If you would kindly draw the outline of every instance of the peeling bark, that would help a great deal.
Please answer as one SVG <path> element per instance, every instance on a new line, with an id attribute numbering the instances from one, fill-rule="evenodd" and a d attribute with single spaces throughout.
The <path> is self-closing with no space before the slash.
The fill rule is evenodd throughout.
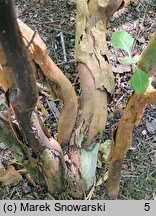
<path id="1" fill-rule="evenodd" d="M 104 129 L 107 117 L 107 93 L 112 95 L 114 91 L 114 78 L 111 69 L 106 40 L 106 22 L 111 10 L 114 12 L 120 7 L 122 1 L 108 1 L 92 0 L 88 1 L 82 0 L 77 0 L 77 8 L 76 31 L 75 54 L 75 59 L 78 64 L 78 71 L 80 79 L 80 84 L 82 92 L 80 98 L 80 106 L 75 128 L 70 141 L 71 149 L 69 153 L 71 162 L 71 164 L 76 164 L 77 166 L 71 166 L 79 177 L 79 181 L 83 178 L 83 184 L 86 191 L 92 186 L 94 180 L 96 167 L 98 148 L 102 133 Z M 74 150 L 76 145 L 78 149 L 77 157 L 75 157 Z M 75 158 L 77 159 L 75 163 Z"/>
<path id="2" fill-rule="evenodd" d="M 28 149 L 17 139 L 13 132 L 11 127 L 10 126 L 8 121 L 4 120 L 6 118 L 2 115 L 0 115 L 0 142 L 3 142 L 12 152 L 18 161 L 24 166 L 35 181 L 41 184 L 46 183 L 42 180 L 44 180 L 43 175 L 36 164 L 37 163 L 32 163 L 33 159 L 29 153 Z M 17 128 L 18 127 L 14 125 L 14 127 L 15 127 Z"/>
<path id="3" fill-rule="evenodd" d="M 108 51 L 106 41 L 106 22 L 107 18 L 104 13 L 105 9 L 108 7 L 109 1 L 86 1 L 82 0 L 77 2 L 77 22 L 76 33 L 75 54 L 75 58 L 76 62 L 84 64 L 88 69 L 87 73 L 91 73 L 94 80 L 95 88 L 102 90 L 106 89 L 111 95 L 114 90 L 114 79 L 109 61 Z"/>
<path id="4" fill-rule="evenodd" d="M 107 18 L 105 14 L 105 11 L 108 6 L 110 1 L 86 1 L 82 0 L 77 2 L 77 21 L 76 32 L 75 55 L 75 59 L 78 64 L 78 70 L 80 78 L 80 81 L 82 92 L 80 100 L 80 109 L 79 118 L 77 122 L 77 127 L 74 140 L 76 140 L 74 143 L 81 147 L 81 145 L 90 148 L 94 146 L 92 142 L 93 138 L 100 137 L 102 131 L 103 131 L 107 116 L 107 112 L 106 108 L 107 104 L 107 92 L 112 94 L 114 90 L 114 79 L 109 61 L 108 51 L 106 41 L 106 22 Z"/>
<path id="5" fill-rule="evenodd" d="M 106 22 L 109 16 L 121 7 L 125 1 L 119 0 L 109 0 L 105 1 L 101 0 L 77 0 L 77 23 L 76 32 L 75 59 L 78 65 L 78 71 L 80 79 L 81 91 L 79 110 L 77 114 L 77 100 L 75 92 L 69 80 L 63 75 L 62 71 L 58 68 L 47 54 L 45 45 L 39 36 L 20 20 L 16 19 L 10 2 L 2 0 L 0 6 L 0 13 L 3 18 L 0 22 L 0 83 L 5 91 L 9 109 L 9 122 L 16 138 L 14 139 L 15 148 L 20 149 L 20 153 L 19 160 L 23 162 L 30 173 L 38 181 L 42 180 L 47 186 L 50 193 L 58 192 L 63 189 L 65 178 L 68 182 L 68 191 L 75 197 L 80 197 L 92 186 L 95 175 L 98 149 L 102 133 L 104 129 L 107 118 L 107 96 L 113 94 L 114 88 L 114 78 L 111 69 L 106 40 Z M 55 85 L 55 90 L 58 97 L 62 100 L 63 104 L 60 117 L 58 124 L 58 142 L 52 138 L 46 136 L 42 128 L 36 113 L 33 111 L 37 101 L 37 92 L 34 63 L 39 66 L 43 75 Z M 127 149 L 120 147 L 116 150 L 116 132 L 114 135 L 115 139 L 111 157 L 112 167 L 110 164 L 109 177 L 112 181 L 108 181 L 109 188 L 114 188 L 114 179 L 120 179 L 120 172 L 122 163 L 122 159 L 125 154 Z M 5 142 L 4 136 L 6 136 L 1 123 L 4 119 L 0 117 L 0 138 Z M 127 126 L 127 130 L 131 131 L 134 123 L 133 115 L 130 123 Z M 154 100 L 155 94 L 152 89 L 150 93 L 151 101 Z M 14 124 L 12 120 L 14 114 L 18 123 Z M 146 102 L 150 99 L 146 94 Z M 121 127 L 121 132 L 125 129 Z M 62 151 L 67 146 L 66 151 Z M 115 151 L 116 159 L 113 155 Z M 145 101 L 142 101 L 143 107 Z M 6 140 L 7 145 L 10 142 Z M 120 150 L 123 152 L 121 156 Z"/>
<path id="6" fill-rule="evenodd" d="M 156 105 L 156 90 L 149 84 L 148 88 L 143 94 L 139 94 L 133 93 L 133 94 L 130 98 L 127 104 L 122 117 L 118 125 L 114 131 L 113 133 L 112 140 L 111 150 L 108 161 L 109 165 L 107 185 L 108 195 L 112 197 L 116 197 L 119 191 L 119 183 L 120 183 L 122 163 L 125 156 L 127 152 L 131 145 L 132 139 L 132 131 L 134 126 L 138 125 L 143 114 L 145 106 L 149 103 L 155 103 Z M 138 63 L 138 67 L 142 69 L 144 71 L 149 74 L 149 79 L 151 80 L 155 72 L 156 68 L 156 31 L 152 36 L 147 47 L 144 51 L 142 55 L 141 59 Z"/>
<path id="7" fill-rule="evenodd" d="M 9 67 L 12 74 L 13 79 L 12 86 L 8 86 L 8 89 L 6 93 L 6 97 L 9 109 L 9 121 L 12 128 L 17 138 L 22 145 L 22 149 L 25 150 L 27 155 L 29 155 L 28 160 L 32 167 L 36 167 L 42 174 L 42 181 L 46 182 L 49 192 L 55 192 L 61 190 L 63 186 L 64 170 L 64 163 L 63 154 L 59 144 L 53 139 L 49 140 L 44 133 L 39 123 L 38 119 L 33 112 L 35 106 L 37 101 L 37 90 L 35 77 L 33 73 L 33 69 L 20 33 L 15 15 L 13 10 L 12 3 L 4 1 L 1 1 L 0 8 L 0 13 L 2 17 L 0 20 L 0 36 L 1 48 L 4 54 L 2 57 L 5 56 L 5 64 Z M 18 122 L 18 130 L 15 128 L 11 118 L 11 111 L 13 110 L 15 115 Z M 9 80 L 8 74 L 5 74 L 6 80 Z M 4 73 L 2 66 L 1 68 L 1 72 Z M 6 84 L 8 82 L 2 82 Z M 21 136 L 21 139 L 18 138 Z"/>
<path id="8" fill-rule="evenodd" d="M 122 1 L 103 1 L 99 0 L 95 1 L 92 0 L 88 1 L 80 0 L 82 1 L 77 1 L 77 21 L 76 32 L 75 55 L 75 59 L 78 64 L 78 70 L 80 78 L 80 81 L 82 92 L 80 99 L 80 108 L 79 117 L 77 121 L 76 129 L 74 140 L 70 144 L 76 143 L 77 146 L 83 146 L 90 149 L 94 147 L 95 143 L 101 135 L 101 134 L 104 129 L 107 117 L 107 92 L 112 95 L 114 91 L 114 78 L 112 73 L 111 68 L 107 46 L 106 39 L 106 23 L 107 19 L 111 12 L 114 13 L 121 5 Z"/>
<path id="9" fill-rule="evenodd" d="M 80 99 L 80 111 L 78 119 L 76 126 L 76 131 L 73 135 L 71 142 L 71 145 L 74 145 L 74 142 L 77 146 L 82 147 L 80 146 L 87 147 L 88 149 L 92 149 L 96 144 L 98 139 L 101 135 L 104 129 L 105 123 L 106 123 L 107 111 L 107 95 L 106 91 L 102 90 L 104 91 L 95 88 L 94 81 L 91 75 L 88 71 L 87 67 L 84 66 L 86 65 L 79 64 L 78 66 L 79 74 L 81 82 L 81 87 L 82 91 Z"/>
<path id="10" fill-rule="evenodd" d="M 69 140 L 71 136 L 71 134 L 75 124 L 77 112 L 77 100 L 75 92 L 73 87 L 70 82 L 62 72 L 55 64 L 47 54 L 46 51 L 46 46 L 37 33 L 36 33 L 29 47 L 29 51 L 31 58 L 35 63 L 39 65 L 43 74 L 56 85 L 56 93 L 61 100 L 62 100 L 63 104 L 61 111 L 61 113 L 58 124 L 58 142 L 62 145 L 68 145 Z M 28 45 L 32 38 L 34 34 L 34 30 L 33 32 L 28 26 L 18 19 L 18 22 L 21 33 L 26 45 Z"/>
<path id="11" fill-rule="evenodd" d="M 95 175 L 98 148 L 98 144 L 100 141 L 101 135 L 104 129 L 107 117 L 107 92 L 112 94 L 114 90 L 114 80 L 109 62 L 107 46 L 105 37 L 106 29 L 106 17 L 105 13 L 106 7 L 109 11 L 108 5 L 109 6 L 108 2 L 103 5 L 97 1 L 95 2 L 91 1 L 86 6 L 86 1 L 84 1 L 82 6 L 78 0 L 78 10 L 76 40 L 75 58 L 78 63 L 78 70 L 80 78 L 82 93 L 80 99 L 80 108 L 75 128 L 70 141 L 71 146 L 76 144 L 77 150 L 73 147 L 69 150 L 71 170 L 75 169 L 73 179 L 78 175 L 78 188 L 82 186 L 82 190 L 91 186 Z M 29 47 L 30 56 L 40 67 L 45 76 L 56 84 L 57 89 L 57 93 L 64 103 L 64 106 L 62 112 L 62 118 L 60 118 L 58 126 L 58 139 L 59 143 L 68 143 L 72 131 L 75 123 L 77 111 L 77 103 L 71 87 L 65 79 L 60 71 L 47 55 L 45 51 L 45 46 L 37 34 L 36 34 Z M 34 34 L 32 30 L 30 29 L 20 21 L 18 21 L 24 40 L 26 40 L 26 44 L 28 44 Z M 87 158 L 89 154 L 92 159 L 88 165 L 89 170 L 92 163 L 92 172 L 90 176 L 85 173 L 81 165 L 82 157 L 85 162 L 85 156 Z M 80 157 L 76 162 L 72 161 L 75 151 L 80 153 L 75 154 Z M 120 2 L 117 3 L 116 9 L 120 6 Z M 83 14 L 83 17 L 79 16 L 79 12 Z M 85 149 L 80 151 L 81 146 Z M 86 24 L 83 25 L 85 19 Z M 96 9 L 94 12 L 94 5 Z M 80 175 L 82 171 L 83 176 Z M 83 182 L 83 185 L 79 182 Z"/>

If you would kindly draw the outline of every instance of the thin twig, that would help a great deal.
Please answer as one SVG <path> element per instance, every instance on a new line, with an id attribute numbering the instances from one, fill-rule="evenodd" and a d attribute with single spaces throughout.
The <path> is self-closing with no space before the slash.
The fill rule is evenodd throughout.
<path id="1" fill-rule="evenodd" d="M 28 44 L 27 46 L 27 50 L 33 41 L 37 32 L 35 30 L 34 32 L 31 39 Z"/>
<path id="2" fill-rule="evenodd" d="M 55 28 L 51 27 L 53 28 L 49 27 L 48 26 L 49 29 L 57 32 L 61 32 L 60 31 L 64 33 L 65 34 L 71 35 L 74 36 L 75 34 L 71 32 L 61 29 Z"/>
<path id="3" fill-rule="evenodd" d="M 67 62 L 67 56 L 66 52 L 64 39 L 63 32 L 61 32 L 57 35 L 60 36 L 62 48 L 64 58 L 64 62 Z"/>
<path id="4" fill-rule="evenodd" d="M 8 119 L 4 116 L 2 112 L 0 112 L 0 119 L 5 122 L 9 123 Z"/>
<path id="5" fill-rule="evenodd" d="M 52 101 L 48 101 L 47 97 L 46 100 L 46 101 L 54 116 L 57 121 L 58 121 L 60 114 L 59 110 L 57 109 L 56 104 Z"/>
<path id="6" fill-rule="evenodd" d="M 123 98 L 124 98 L 125 94 L 123 94 L 119 99 L 115 105 L 114 107 L 115 109 Z"/>
<path id="7" fill-rule="evenodd" d="M 94 181 L 92 188 L 91 187 L 90 191 L 85 199 L 86 200 L 91 200 L 92 197 L 94 193 L 96 185 L 96 178 L 95 176 Z"/>
<path id="8" fill-rule="evenodd" d="M 70 60 L 70 61 L 58 63 L 56 65 L 58 66 L 66 64 L 70 64 L 75 63 L 75 60 Z"/>

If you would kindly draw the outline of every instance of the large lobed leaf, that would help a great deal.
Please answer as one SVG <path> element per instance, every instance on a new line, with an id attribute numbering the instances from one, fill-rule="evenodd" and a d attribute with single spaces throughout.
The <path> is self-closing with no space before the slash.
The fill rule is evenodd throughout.
<path id="1" fill-rule="evenodd" d="M 115 32 L 112 34 L 111 41 L 112 45 L 116 48 L 124 50 L 130 55 L 132 46 L 134 41 L 133 37 L 129 34 L 126 32 L 122 31 L 120 32 Z"/>

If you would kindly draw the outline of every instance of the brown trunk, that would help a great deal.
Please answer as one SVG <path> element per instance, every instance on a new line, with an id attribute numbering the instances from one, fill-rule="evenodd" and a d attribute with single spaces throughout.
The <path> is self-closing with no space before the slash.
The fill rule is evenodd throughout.
<path id="1" fill-rule="evenodd" d="M 72 130 L 73 130 L 75 124 L 77 112 L 77 100 L 75 92 L 70 82 L 62 72 L 55 64 L 47 54 L 46 51 L 46 46 L 37 33 L 36 34 L 25 24 L 22 21 L 18 20 L 18 22 L 22 36 L 27 47 L 32 38 L 33 38 L 32 42 L 29 46 L 29 52 L 31 60 L 35 62 L 40 68 L 42 72 L 48 80 L 52 81 L 53 88 L 58 97 L 62 100 L 63 105 L 61 111 L 61 113 L 58 124 L 58 142 L 63 146 L 64 144 L 64 146 L 68 145 Z M 34 33 L 35 34 L 34 39 L 33 37 Z M 55 84 L 55 88 L 54 87 Z"/>
<path id="2" fill-rule="evenodd" d="M 6 93 L 6 97 L 9 110 L 9 117 L 8 119 L 11 127 L 17 139 L 17 144 L 19 143 L 22 145 L 21 150 L 23 150 L 30 165 L 33 169 L 31 170 L 34 171 L 36 167 L 36 172 L 40 171 L 37 175 L 35 172 L 32 176 L 36 176 L 38 182 L 46 182 L 49 192 L 57 192 L 61 189 L 63 184 L 64 170 L 64 163 L 63 154 L 59 144 L 53 139 L 49 140 L 44 133 L 39 123 L 38 119 L 36 115 L 33 111 L 37 101 L 37 90 L 35 77 L 33 73 L 33 69 L 28 56 L 27 51 L 22 39 L 11 3 L 8 4 L 6 1 L 1 1 L 0 8 L 0 13 L 2 17 L 0 20 L 0 29 L 1 55 L 2 59 L 0 62 L 2 66 L 0 71 L 3 76 L 0 76 L 7 78 L 2 80 L 2 86 Z M 13 123 L 12 118 L 13 113 L 14 114 L 18 123 Z M 8 75 L 4 74 L 6 70 L 6 66 L 9 71 Z M 9 77 L 9 73 L 13 74 Z M 39 177 L 38 174 L 42 174 Z"/>
<path id="3" fill-rule="evenodd" d="M 151 86 L 150 82 L 147 90 L 142 94 L 138 95 L 135 93 L 131 96 L 128 102 L 123 115 L 116 129 L 114 130 L 112 140 L 111 150 L 108 162 L 109 162 L 108 178 L 107 185 L 108 195 L 113 197 L 117 196 L 117 195 L 119 191 L 119 183 L 120 183 L 122 163 L 125 156 L 127 152 L 131 145 L 132 139 L 132 131 L 134 126 L 139 124 L 141 118 L 145 108 L 146 104 L 151 103 L 156 103 L 156 90 Z M 154 75 L 156 68 L 156 31 L 152 36 L 147 47 L 144 51 L 141 59 L 138 63 L 138 67 L 142 69 L 144 71 L 149 74 L 149 83 Z"/>
<path id="4" fill-rule="evenodd" d="M 85 190 L 88 190 L 93 184 L 95 176 L 98 149 L 102 133 L 104 129 L 107 118 L 107 92 L 112 96 L 114 89 L 114 78 L 111 69 L 106 40 L 106 24 L 107 18 L 117 10 L 121 5 L 122 1 L 104 1 L 92 0 L 88 1 L 82 0 L 77 0 L 76 40 L 75 47 L 75 59 L 78 64 L 78 71 L 80 79 L 80 83 L 82 92 L 80 98 L 80 105 L 75 128 L 70 141 L 71 148 L 69 152 L 69 157 L 71 166 L 71 170 L 79 176 L 78 181 L 83 183 Z"/>

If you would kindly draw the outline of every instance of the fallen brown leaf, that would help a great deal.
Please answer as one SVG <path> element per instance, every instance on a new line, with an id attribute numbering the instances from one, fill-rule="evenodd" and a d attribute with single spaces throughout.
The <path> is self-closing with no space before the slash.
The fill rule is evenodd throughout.
<path id="1" fill-rule="evenodd" d="M 22 175 L 21 177 L 20 173 L 18 173 L 12 165 L 10 165 L 7 170 L 4 170 L 0 169 L 0 185 L 4 186 L 12 184 L 18 182 L 22 180 Z"/>
<path id="2" fill-rule="evenodd" d="M 143 44 L 146 42 L 145 38 L 143 37 L 139 38 L 138 37 L 137 41 Z"/>
<path id="3" fill-rule="evenodd" d="M 128 65 L 119 65 L 116 67 L 112 67 L 112 71 L 115 73 L 119 73 L 130 72 L 131 71 L 131 67 Z"/>

